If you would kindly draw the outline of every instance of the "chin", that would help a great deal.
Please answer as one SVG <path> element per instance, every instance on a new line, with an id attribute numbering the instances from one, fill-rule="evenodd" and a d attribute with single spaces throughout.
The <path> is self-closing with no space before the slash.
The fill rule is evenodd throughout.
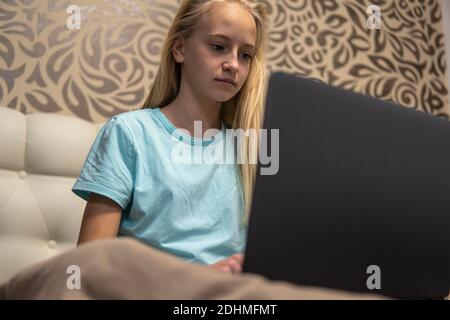
<path id="1" fill-rule="evenodd" d="M 214 100 L 220 102 L 226 102 L 230 100 L 235 96 L 233 95 L 216 95 L 218 96 L 214 97 Z"/>

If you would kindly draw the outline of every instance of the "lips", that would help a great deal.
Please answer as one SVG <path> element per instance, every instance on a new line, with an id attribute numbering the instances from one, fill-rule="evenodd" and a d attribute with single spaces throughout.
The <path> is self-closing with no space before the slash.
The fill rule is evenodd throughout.
<path id="1" fill-rule="evenodd" d="M 215 79 L 215 80 L 223 82 L 227 82 L 233 85 L 234 86 L 236 86 L 236 82 L 234 80 L 226 78 L 219 78 Z"/>

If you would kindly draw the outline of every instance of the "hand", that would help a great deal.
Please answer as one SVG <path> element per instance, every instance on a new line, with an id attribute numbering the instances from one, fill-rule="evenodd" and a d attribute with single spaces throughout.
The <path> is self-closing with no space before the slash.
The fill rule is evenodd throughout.
<path id="1" fill-rule="evenodd" d="M 234 274 L 241 273 L 243 264 L 244 256 L 243 254 L 236 254 L 234 255 L 229 257 L 223 260 L 217 262 L 209 266 L 213 269 L 227 273 Z"/>

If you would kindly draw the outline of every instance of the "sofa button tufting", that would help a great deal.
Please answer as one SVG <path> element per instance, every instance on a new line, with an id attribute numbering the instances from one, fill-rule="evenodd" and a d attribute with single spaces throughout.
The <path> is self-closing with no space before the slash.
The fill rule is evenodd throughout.
<path id="1" fill-rule="evenodd" d="M 23 170 L 20 170 L 18 174 L 20 179 L 26 179 L 27 177 L 27 172 Z"/>
<path id="2" fill-rule="evenodd" d="M 55 249 L 57 245 L 57 243 L 53 240 L 49 240 L 48 243 L 48 247 L 52 249 Z"/>

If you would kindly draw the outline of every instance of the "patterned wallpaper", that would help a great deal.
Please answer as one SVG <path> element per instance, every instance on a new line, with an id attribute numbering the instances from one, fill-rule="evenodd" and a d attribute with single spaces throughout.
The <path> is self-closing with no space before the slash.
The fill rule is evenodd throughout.
<path id="1" fill-rule="evenodd" d="M 156 73 L 163 39 L 181 0 L 38 0 L 0 0 L 0 104 L 26 113 L 38 111 L 68 114 L 91 121 L 100 122 L 115 114 L 140 107 L 143 103 Z M 280 70 L 322 80 L 332 85 L 378 97 L 447 118 L 450 114 L 448 102 L 445 51 L 440 4 L 437 0 L 262 0 L 270 13 L 269 71 Z M 367 27 L 367 7 L 373 3 L 381 8 L 381 30 L 372 30 Z M 66 21 L 71 14 L 65 10 L 74 3 L 80 7 L 81 29 L 66 28 Z"/>

